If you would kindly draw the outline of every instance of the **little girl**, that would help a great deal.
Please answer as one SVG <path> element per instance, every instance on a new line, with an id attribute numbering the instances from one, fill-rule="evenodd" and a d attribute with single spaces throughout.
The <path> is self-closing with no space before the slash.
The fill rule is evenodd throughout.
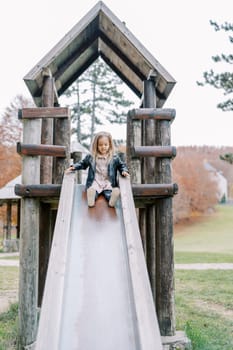
<path id="1" fill-rule="evenodd" d="M 86 182 L 87 196 L 88 207 L 94 207 L 98 195 L 103 194 L 110 207 L 114 207 L 119 196 L 120 192 L 117 181 L 117 169 L 122 176 L 129 176 L 128 170 L 126 165 L 120 158 L 120 157 L 114 154 L 114 146 L 111 134 L 103 131 L 96 134 L 93 141 L 91 149 L 91 154 L 89 154 L 82 160 L 69 167 L 66 172 L 70 172 L 75 170 L 88 169 L 88 174 Z"/>

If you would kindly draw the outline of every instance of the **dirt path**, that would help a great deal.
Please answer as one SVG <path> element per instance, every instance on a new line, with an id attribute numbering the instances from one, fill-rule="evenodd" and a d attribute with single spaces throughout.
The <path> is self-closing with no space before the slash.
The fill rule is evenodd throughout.
<path id="1" fill-rule="evenodd" d="M 175 269 L 180 270 L 219 270 L 233 270 L 233 263 L 194 263 L 192 264 L 175 264 Z"/>

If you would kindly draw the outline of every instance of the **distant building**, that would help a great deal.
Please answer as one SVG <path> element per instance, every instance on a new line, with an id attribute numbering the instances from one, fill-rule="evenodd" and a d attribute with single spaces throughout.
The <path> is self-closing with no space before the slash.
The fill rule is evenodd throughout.
<path id="1" fill-rule="evenodd" d="M 212 179 L 217 183 L 218 189 L 217 195 L 219 202 L 226 202 L 228 199 L 228 183 L 227 179 L 223 176 L 222 171 L 220 171 L 215 168 L 209 163 L 205 161 L 204 162 L 204 166 L 206 170 L 210 173 L 211 179 Z"/>

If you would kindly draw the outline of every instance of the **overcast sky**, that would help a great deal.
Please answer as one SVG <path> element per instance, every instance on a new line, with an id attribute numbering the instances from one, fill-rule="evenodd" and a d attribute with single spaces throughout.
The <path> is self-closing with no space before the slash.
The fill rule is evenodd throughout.
<path id="1" fill-rule="evenodd" d="M 144 0 L 140 2 L 128 0 L 105 0 L 104 2 L 119 19 L 125 22 L 127 27 L 137 38 L 177 81 L 164 107 L 176 109 L 176 117 L 171 128 L 173 146 L 186 145 L 200 145 L 233 146 L 233 113 L 219 111 L 215 106 L 224 99 L 222 92 L 207 86 L 202 88 L 197 86 L 196 81 L 201 80 L 203 72 L 212 68 L 216 71 L 231 70 L 231 65 L 223 67 L 219 64 L 213 64 L 211 56 L 223 53 L 227 54 L 232 53 L 232 47 L 225 32 L 215 32 L 209 21 L 214 20 L 220 24 L 226 21 L 232 23 L 233 1 L 229 0 L 214 1 L 210 0 Z M 0 14 L 0 33 L 1 53 L 0 76 L 1 80 L 0 101 L 0 114 L 8 106 L 10 102 L 17 94 L 30 95 L 24 82 L 23 78 L 38 62 L 98 1 L 88 0 L 42 0 L 38 1 L 28 0 L 3 2 Z"/>

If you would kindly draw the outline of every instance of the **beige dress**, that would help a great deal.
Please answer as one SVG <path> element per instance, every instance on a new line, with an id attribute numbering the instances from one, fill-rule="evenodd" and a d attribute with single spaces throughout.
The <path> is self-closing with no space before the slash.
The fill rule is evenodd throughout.
<path id="1" fill-rule="evenodd" d="M 96 161 L 96 169 L 95 178 L 91 187 L 95 189 L 98 193 L 100 193 L 105 190 L 112 190 L 112 188 L 111 184 L 109 180 L 108 173 L 108 168 L 109 158 L 106 156 L 97 156 Z"/>

